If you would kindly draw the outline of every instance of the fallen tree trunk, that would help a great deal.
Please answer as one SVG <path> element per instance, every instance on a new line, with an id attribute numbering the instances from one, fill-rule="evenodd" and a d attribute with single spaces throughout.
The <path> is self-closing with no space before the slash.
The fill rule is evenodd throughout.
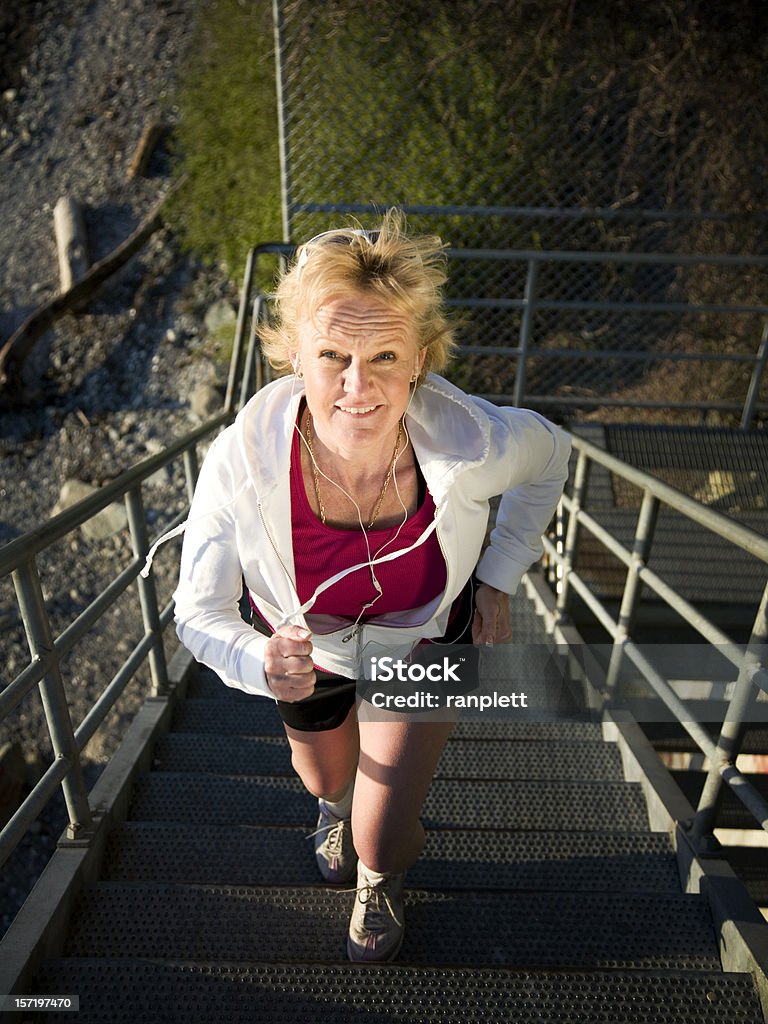
<path id="1" fill-rule="evenodd" d="M 58 256 L 61 293 L 69 291 L 76 282 L 84 277 L 88 270 L 88 263 L 86 237 L 82 207 L 73 197 L 63 196 L 58 201 L 54 209 L 54 229 Z"/>
<path id="2" fill-rule="evenodd" d="M 162 224 L 163 206 L 173 191 L 178 187 L 177 183 L 154 207 L 133 233 L 109 254 L 90 268 L 84 276 L 67 290 L 52 298 L 32 312 L 0 349 L 0 390 L 9 394 L 15 391 L 18 395 L 22 390 L 21 374 L 24 363 L 36 341 L 59 319 L 67 313 L 81 308 L 83 303 L 94 296 L 107 279 L 111 276 L 142 248 L 148 239 Z"/>

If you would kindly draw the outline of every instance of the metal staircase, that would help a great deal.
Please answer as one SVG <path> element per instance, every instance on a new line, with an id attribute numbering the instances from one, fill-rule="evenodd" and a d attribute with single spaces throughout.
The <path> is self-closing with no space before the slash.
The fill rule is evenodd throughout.
<path id="1" fill-rule="evenodd" d="M 423 856 L 407 875 L 406 940 L 396 964 L 350 965 L 343 951 L 353 892 L 320 884 L 307 834 L 314 828 L 316 805 L 294 776 L 280 721 L 271 703 L 225 687 L 205 669 L 192 676 L 167 731 L 155 743 L 151 770 L 136 775 L 128 818 L 109 833 L 99 878 L 83 886 L 61 955 L 43 961 L 33 991 L 80 995 L 79 1021 L 375 1022 L 384 1020 L 518 1022 L 763 1022 L 752 975 L 722 972 L 707 898 L 681 892 L 675 855 L 667 833 L 651 831 L 642 788 L 624 780 L 621 755 L 579 705 L 580 694 L 567 684 L 559 695 L 560 720 L 463 720 L 458 724 L 441 761 L 423 812 L 429 838 Z M 524 594 L 512 599 L 516 637 L 530 643 L 552 644 Z"/>

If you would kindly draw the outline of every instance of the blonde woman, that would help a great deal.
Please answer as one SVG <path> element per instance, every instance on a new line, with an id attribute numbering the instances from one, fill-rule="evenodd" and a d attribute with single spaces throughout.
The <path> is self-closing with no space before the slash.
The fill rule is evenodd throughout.
<path id="1" fill-rule="evenodd" d="M 390 210 L 376 232 L 347 228 L 322 233 L 300 247 L 276 294 L 276 322 L 262 331 L 262 346 L 273 367 L 287 374 L 258 392 L 213 445 L 203 465 L 186 532 L 176 604 L 178 636 L 200 661 L 214 669 L 228 685 L 275 700 L 291 747 L 294 769 L 320 806 L 314 847 L 319 871 L 332 884 L 356 880 L 357 894 L 346 945 L 351 960 L 388 961 L 398 954 L 404 936 L 403 877 L 425 844 L 420 812 L 453 722 L 431 716 L 375 715 L 356 696 L 356 685 L 373 653 L 406 659 L 416 646 L 427 642 L 490 644 L 510 640 L 508 597 L 541 552 L 541 539 L 566 481 L 569 444 L 566 435 L 535 412 L 500 407 L 469 396 L 439 376 L 454 349 L 450 323 L 443 312 L 444 256 L 439 238 L 407 235 L 402 214 Z M 244 622 L 238 610 L 243 577 L 250 595 L 254 627 Z M 491 497 L 502 498 L 489 545 L 482 554 Z"/>

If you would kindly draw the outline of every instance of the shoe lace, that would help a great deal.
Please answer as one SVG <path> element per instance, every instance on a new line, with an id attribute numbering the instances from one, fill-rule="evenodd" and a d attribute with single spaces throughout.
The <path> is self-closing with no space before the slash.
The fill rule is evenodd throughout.
<path id="1" fill-rule="evenodd" d="M 386 888 L 386 880 L 375 885 L 367 884 L 356 888 L 357 898 L 364 907 L 364 926 L 367 930 L 374 931 L 385 930 L 387 926 L 386 915 L 390 916 L 398 926 L 402 927 L 402 922 L 398 919 Z"/>
<path id="2" fill-rule="evenodd" d="M 341 854 L 343 847 L 344 828 L 347 823 L 345 819 L 337 819 L 322 825 L 305 837 L 311 839 L 324 832 L 327 833 L 324 845 L 330 854 Z"/>

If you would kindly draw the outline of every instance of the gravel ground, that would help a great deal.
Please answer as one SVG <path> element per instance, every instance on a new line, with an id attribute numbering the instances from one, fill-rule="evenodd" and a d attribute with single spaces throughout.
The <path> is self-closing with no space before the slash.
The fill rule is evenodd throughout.
<path id="1" fill-rule="evenodd" d="M 199 3 L 194 0 L 44 0 L 0 13 L 0 225 L 0 339 L 6 339 L 25 317 L 59 287 L 51 210 L 60 195 L 73 195 L 85 205 L 90 261 L 100 259 L 128 235 L 169 186 L 168 157 L 162 150 L 153 157 L 145 177 L 129 182 L 126 172 L 144 127 L 151 119 L 174 119 L 170 98 L 176 73 L 185 56 Z M 163 230 L 110 282 L 84 312 L 64 318 L 38 345 L 27 367 L 35 402 L 0 414 L 0 545 L 44 521 L 57 503 L 63 482 L 72 477 L 97 487 L 199 423 L 189 399 L 203 385 L 221 386 L 224 369 L 216 360 L 216 341 L 206 326 L 206 313 L 236 303 L 236 290 L 221 270 L 204 268 L 182 253 L 169 230 Z M 127 529 L 90 541 L 77 530 L 39 560 L 44 596 L 57 635 L 132 557 Z M 76 727 L 140 634 L 142 624 L 134 586 L 67 660 L 63 670 L 71 712 Z M 0 935 L 6 929 L 54 847 L 64 825 L 63 800 L 56 799 L 0 872 Z M 50 761 L 51 751 L 39 697 L 35 691 L 0 728 L 0 744 L 15 744 L 26 761 L 27 787 Z M 91 786 L 147 692 L 148 679 L 138 675 L 85 752 L 85 775 Z M 29 657 L 11 583 L 0 579 L 0 686 L 8 684 Z M 179 465 L 145 489 L 145 503 L 153 535 L 184 505 L 183 469 Z M 171 544 L 155 568 L 163 604 L 173 589 L 177 564 Z M 0 780 L 0 805 L 14 786 L 8 769 Z"/>

